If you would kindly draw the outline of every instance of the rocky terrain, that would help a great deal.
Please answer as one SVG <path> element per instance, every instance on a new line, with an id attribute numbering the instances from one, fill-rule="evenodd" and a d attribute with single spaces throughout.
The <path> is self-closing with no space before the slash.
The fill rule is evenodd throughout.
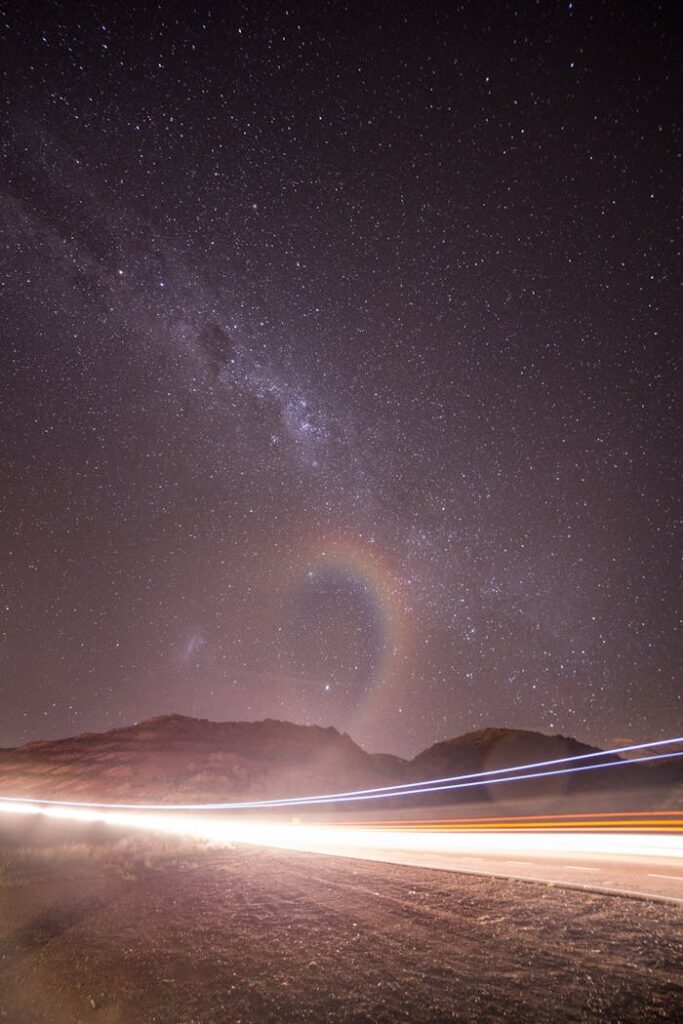
<path id="1" fill-rule="evenodd" d="M 333 1024 L 498 1024 L 555 1024 L 559 1021 L 640 1024 L 683 1020 L 683 915 L 680 907 L 522 882 L 250 848 L 207 848 L 178 840 L 120 836 L 113 829 L 14 818 L 0 829 L 0 1020 L 13 1024 L 299 1024 L 324 1021 Z"/>
<path id="2" fill-rule="evenodd" d="M 464 1024 L 482 1021 L 546 1024 L 562 1021 L 632 1024 L 683 1019 L 681 906 L 565 889 L 551 885 L 248 847 L 213 847 L 184 840 L 126 834 L 112 826 L 55 821 L 43 816 L 0 815 L 0 1021 L 18 1024 L 300 1024 L 324 1020 L 333 1024 Z M 484 730 L 435 745 L 411 761 L 368 753 L 338 731 L 283 722 L 215 723 L 168 715 L 122 729 L 0 751 L 0 794 L 84 799 L 185 801 L 239 799 L 352 788 L 491 769 L 591 751 L 572 739 L 511 730 Z M 554 808 L 601 799 L 604 807 L 661 805 L 675 799 L 679 762 L 652 769 L 635 765 L 616 768 L 607 787 L 588 776 L 486 787 L 467 808 L 468 815 L 518 807 L 520 786 Z M 392 801 L 392 813 L 401 813 L 401 801 Z"/>
<path id="3" fill-rule="evenodd" d="M 257 799 L 381 786 L 488 770 L 587 753 L 596 750 L 573 739 L 521 730 L 484 729 L 432 746 L 410 761 L 384 754 L 368 754 L 348 736 L 333 729 L 275 721 L 218 723 L 170 714 L 99 734 L 92 733 L 57 741 L 35 742 L 0 752 L 0 795 L 88 800 L 182 802 Z M 683 759 L 661 767 L 632 765 L 608 771 L 557 777 L 538 781 L 479 788 L 471 794 L 457 791 L 430 798 L 432 802 L 472 799 L 499 803 L 502 797 L 583 799 L 609 791 L 609 801 L 647 808 L 654 788 L 660 806 L 681 807 Z"/>
<path id="4" fill-rule="evenodd" d="M 130 727 L 51 742 L 37 742 L 0 753 L 0 791 L 78 799 L 223 800 L 267 796 L 284 796 L 296 792 L 318 792 L 329 789 L 393 783 L 401 760 L 368 755 L 347 736 L 331 729 L 267 720 L 259 722 L 217 723 L 176 715 L 153 718 Z"/>

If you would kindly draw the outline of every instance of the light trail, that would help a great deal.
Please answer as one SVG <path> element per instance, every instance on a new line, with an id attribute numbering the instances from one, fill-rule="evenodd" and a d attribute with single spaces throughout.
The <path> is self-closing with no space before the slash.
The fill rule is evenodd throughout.
<path id="1" fill-rule="evenodd" d="M 646 812 L 634 811 L 630 812 L 607 812 L 559 815 L 548 815 L 468 818 L 450 819 L 412 819 L 362 821 L 364 827 L 391 832 L 396 829 L 414 831 L 467 831 L 498 832 L 511 830 L 580 832 L 585 831 L 619 831 L 657 833 L 669 832 L 676 833 L 683 832 L 683 811 L 658 811 Z M 353 827 L 354 823 L 330 821 L 326 823 L 338 828 Z"/>
<path id="2" fill-rule="evenodd" d="M 683 905 L 683 828 L 668 828 L 660 823 L 674 821 L 683 826 L 683 815 L 657 811 L 650 815 L 612 816 L 586 820 L 597 827 L 588 829 L 574 827 L 575 822 L 560 819 L 527 821 L 507 819 L 509 827 L 501 828 L 502 821 L 489 820 L 486 828 L 457 827 L 430 822 L 419 828 L 413 823 L 376 824 L 331 822 L 312 824 L 203 813 L 115 810 L 37 804 L 21 801 L 0 804 L 0 812 L 80 823 L 101 823 L 109 827 L 203 841 L 220 848 L 240 844 L 326 856 L 335 856 L 402 865 L 418 869 L 439 869 L 469 874 L 513 878 L 529 882 L 583 888 L 598 892 L 661 899 Z M 587 883 L 577 881 L 577 869 L 591 867 Z M 53 841 L 67 842 L 65 835 L 57 833 Z M 87 833 L 78 839 L 88 842 Z"/>
<path id="3" fill-rule="evenodd" d="M 129 830 L 134 829 L 207 841 L 220 845 L 246 844 L 330 855 L 375 856 L 383 852 L 458 856 L 477 854 L 500 857 L 512 854 L 533 853 L 535 860 L 569 855 L 614 858 L 659 858 L 683 867 L 683 839 L 678 835 L 663 834 L 655 830 L 647 834 L 628 832 L 527 832 L 521 824 L 516 830 L 507 832 L 468 830 L 457 831 L 435 828 L 424 830 L 396 827 L 390 830 L 364 825 L 308 824 L 249 820 L 164 812 L 113 811 L 57 806 L 45 807 L 34 803 L 18 801 L 11 805 L 6 803 L 0 809 L 6 813 L 30 815 L 84 823 L 100 822 Z"/>
<path id="4" fill-rule="evenodd" d="M 446 824 L 489 823 L 494 825 L 507 822 L 522 821 L 532 823 L 536 821 L 559 821 L 568 823 L 594 817 L 591 812 L 573 812 L 565 814 L 541 814 L 517 816 L 485 816 L 453 818 L 447 819 L 441 818 L 419 819 L 412 823 L 441 825 Z M 599 811 L 599 817 L 608 821 L 612 819 L 622 819 L 630 817 L 641 819 L 648 819 L 662 817 L 679 817 L 683 815 L 683 811 L 677 810 L 664 810 L 642 811 Z M 382 819 L 371 824 L 378 826 L 403 826 L 411 823 L 410 819 Z"/>
<path id="5" fill-rule="evenodd" d="M 75 801 L 16 796 L 0 796 L 0 803 L 26 801 L 52 806 L 151 811 L 208 811 L 262 809 L 372 800 L 462 789 L 598 770 L 660 760 L 669 760 L 683 756 L 683 750 L 587 765 L 575 765 L 578 761 L 683 743 L 683 736 L 664 740 L 616 748 L 563 758 L 462 775 L 368 789 L 310 796 L 266 800 L 179 804 L 167 804 Z M 543 767 L 571 763 L 573 767 L 539 772 L 529 770 Z M 509 775 L 508 772 L 531 772 L 523 775 Z"/>

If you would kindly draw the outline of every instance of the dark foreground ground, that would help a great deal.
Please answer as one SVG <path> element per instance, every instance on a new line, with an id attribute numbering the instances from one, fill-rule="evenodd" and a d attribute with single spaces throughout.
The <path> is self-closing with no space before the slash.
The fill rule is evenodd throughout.
<path id="1" fill-rule="evenodd" d="M 258 1024 L 316 1021 L 382 1024 L 397 1022 L 642 1022 L 683 1019 L 683 913 L 675 906 L 571 891 L 533 884 L 249 848 L 219 849 L 153 838 L 122 837 L 112 832 L 11 819 L 0 820 L 0 1020 L 16 1024 Z"/>

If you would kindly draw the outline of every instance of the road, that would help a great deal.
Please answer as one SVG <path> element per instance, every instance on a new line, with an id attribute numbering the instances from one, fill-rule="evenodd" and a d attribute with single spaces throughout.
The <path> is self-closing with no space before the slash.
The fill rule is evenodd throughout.
<path id="1" fill-rule="evenodd" d="M 404 835 L 398 832 L 395 837 L 387 833 L 387 846 L 346 846 L 343 852 L 346 856 L 419 867 L 512 878 L 576 888 L 669 901 L 683 906 L 683 861 L 680 849 L 657 847 L 648 853 L 629 852 L 628 845 L 615 844 L 609 852 L 603 841 L 595 846 L 589 841 L 569 842 L 557 849 L 539 848 L 545 833 L 530 834 L 525 832 L 491 833 L 497 849 L 492 848 L 490 841 L 477 846 L 477 834 L 464 853 L 457 840 L 464 838 L 462 833 L 454 837 L 452 847 L 432 848 L 432 836 L 424 835 L 425 849 L 404 849 Z M 636 835 L 620 833 L 625 840 L 639 839 Z M 320 845 L 317 852 L 331 852 L 328 847 Z M 565 841 L 565 835 L 554 836 Z"/>
<path id="2" fill-rule="evenodd" d="M 6 815 L 0 824 L 3 880 L 0 892 L 0 1020 L 41 1024 L 144 1021 L 253 1022 L 258 1024 L 379 1022 L 512 1021 L 554 1024 L 559 1020 L 653 1024 L 683 1019 L 683 949 L 680 942 L 683 908 L 671 903 L 620 898 L 465 873 L 426 870 L 340 857 L 288 853 L 255 846 L 197 848 L 193 843 L 156 841 L 103 827 Z"/>
<path id="3" fill-rule="evenodd" d="M 323 827 L 319 835 L 307 828 L 304 844 L 296 848 L 317 852 L 426 868 L 496 876 L 673 902 L 683 906 L 683 815 L 679 812 L 653 812 L 646 814 L 569 815 L 556 817 L 434 820 L 363 821 L 361 828 L 351 822 Z"/>
<path id="4" fill-rule="evenodd" d="M 331 820 L 313 823 L 272 818 L 179 813 L 103 811 L 64 806 L 52 807 L 20 801 L 0 805 L 0 810 L 12 814 L 36 814 L 85 822 L 103 822 L 123 829 L 138 829 L 194 837 L 219 844 L 241 843 L 467 873 L 497 876 L 669 901 L 683 906 L 683 815 L 679 812 L 652 812 L 648 814 L 578 815 L 528 818 L 374 821 Z"/>

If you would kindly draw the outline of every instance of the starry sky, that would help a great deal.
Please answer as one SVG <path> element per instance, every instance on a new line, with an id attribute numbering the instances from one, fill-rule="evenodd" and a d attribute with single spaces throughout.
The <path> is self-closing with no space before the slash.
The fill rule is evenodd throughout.
<path id="1" fill-rule="evenodd" d="M 0 153 L 0 746 L 108 728 L 171 711 L 222 720 L 273 717 L 339 727 L 370 749 L 410 754 L 433 742 L 490 724 L 559 731 L 594 743 L 670 736 L 683 727 L 677 599 L 680 567 L 676 349 L 677 49 L 672 5 L 606 3 L 255 3 L 0 5 L 1 148 Z"/>

